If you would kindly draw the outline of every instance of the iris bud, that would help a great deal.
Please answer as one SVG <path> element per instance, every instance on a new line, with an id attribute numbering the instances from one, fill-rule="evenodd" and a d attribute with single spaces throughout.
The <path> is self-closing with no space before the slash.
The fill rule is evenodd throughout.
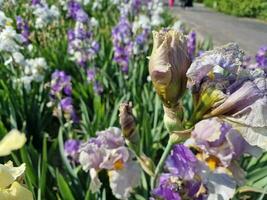
<path id="1" fill-rule="evenodd" d="M 178 32 L 174 30 L 169 30 L 167 31 L 163 30 L 158 32 L 153 32 L 153 41 L 154 39 L 153 50 L 149 62 L 149 71 L 152 81 L 157 93 L 160 97 L 164 105 L 169 108 L 177 107 L 179 99 L 183 95 L 186 88 L 186 81 L 187 83 L 186 73 L 191 63 L 191 61 L 187 49 L 187 44 L 186 39 L 183 34 Z"/>
<path id="2" fill-rule="evenodd" d="M 154 162 L 148 157 L 144 154 L 142 154 L 139 158 L 138 156 L 138 160 L 142 168 L 145 172 L 151 176 L 154 176 L 155 166 Z"/>
<path id="3" fill-rule="evenodd" d="M 119 119 L 123 135 L 125 138 L 133 143 L 139 142 L 138 141 L 138 135 L 136 132 L 136 126 L 135 119 L 132 112 L 132 103 L 123 103 L 120 105 L 119 112 Z"/>

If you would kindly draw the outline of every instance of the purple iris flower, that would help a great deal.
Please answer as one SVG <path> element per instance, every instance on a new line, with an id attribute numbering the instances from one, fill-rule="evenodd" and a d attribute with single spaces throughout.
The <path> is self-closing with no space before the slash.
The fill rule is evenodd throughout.
<path id="1" fill-rule="evenodd" d="M 57 116 L 59 115 L 58 110 L 61 110 L 63 111 L 64 116 L 67 120 L 71 119 L 73 122 L 77 123 L 79 120 L 77 116 L 73 105 L 72 98 L 71 99 L 72 92 L 71 77 L 69 76 L 63 71 L 56 70 L 52 75 L 51 85 L 50 94 L 50 101 L 55 105 L 56 103 L 58 109 L 55 113 L 58 113 Z"/>
<path id="2" fill-rule="evenodd" d="M 175 145 L 172 150 L 170 155 L 169 156 L 166 161 L 166 169 L 171 173 L 185 180 L 189 180 L 193 179 L 194 176 L 196 171 L 197 171 L 197 159 L 194 154 L 193 154 L 189 148 L 181 144 L 177 145 Z"/>
<path id="3" fill-rule="evenodd" d="M 88 25 L 78 23 L 75 29 L 69 29 L 68 32 L 68 50 L 69 54 L 71 54 L 76 63 L 83 67 L 86 67 L 88 62 L 95 58 L 100 49 L 100 46 L 98 42 L 94 40 L 92 31 L 90 31 Z"/>
<path id="4" fill-rule="evenodd" d="M 97 81 L 95 81 L 93 87 L 94 91 L 98 94 L 99 94 L 99 95 L 103 93 L 104 89 L 102 85 Z"/>
<path id="5" fill-rule="evenodd" d="M 131 25 L 126 17 L 121 17 L 119 23 L 113 28 L 112 33 L 113 40 L 114 56 L 114 60 L 121 68 L 124 73 L 128 73 L 128 70 L 130 59 L 132 55 L 133 46 L 133 42 L 131 40 L 132 34 L 132 30 Z"/>
<path id="6" fill-rule="evenodd" d="M 52 75 L 51 86 L 51 90 L 50 92 L 52 96 L 61 96 L 59 95 L 63 92 L 66 95 L 68 96 L 72 94 L 71 77 L 69 76 L 63 71 L 56 70 Z"/>
<path id="7" fill-rule="evenodd" d="M 196 33 L 193 31 L 189 33 L 187 43 L 188 52 L 190 56 L 191 59 L 193 60 L 195 56 L 196 48 Z"/>
<path id="8" fill-rule="evenodd" d="M 41 5 L 41 0 L 32 0 L 31 3 L 33 5 Z"/>
<path id="9" fill-rule="evenodd" d="M 79 150 L 81 143 L 79 140 L 72 139 L 68 139 L 70 140 L 65 141 L 64 145 L 64 149 L 65 153 L 70 160 L 76 162 L 76 163 L 78 162 L 79 154 Z"/>
<path id="10" fill-rule="evenodd" d="M 29 40 L 30 32 L 28 23 L 20 16 L 17 16 L 16 19 L 17 27 L 20 32 L 22 36 L 22 39 L 24 44 L 28 44 Z"/>
<path id="11" fill-rule="evenodd" d="M 181 198 L 178 189 L 179 180 L 178 177 L 172 174 L 162 174 L 159 178 L 158 187 L 157 187 L 152 191 L 152 195 L 153 197 L 162 199 L 167 200 L 181 200 Z"/>
<path id="12" fill-rule="evenodd" d="M 76 21 L 82 22 L 83 23 L 88 22 L 89 18 L 89 17 L 85 11 L 83 9 L 81 5 L 77 2 L 73 0 L 68 2 L 68 16 L 69 16 Z"/>
<path id="13" fill-rule="evenodd" d="M 60 102 L 60 105 L 61 109 L 63 112 L 66 119 L 70 119 L 74 121 L 73 122 L 77 123 L 78 122 L 78 118 L 75 111 L 73 106 L 73 102 L 71 97 L 67 97 L 63 98 Z"/>
<path id="14" fill-rule="evenodd" d="M 96 76 L 96 72 L 95 69 L 88 69 L 87 72 L 87 80 L 90 82 L 94 81 Z"/>
<path id="15" fill-rule="evenodd" d="M 267 68 L 267 46 L 262 46 L 258 51 L 256 55 L 256 61 L 259 67 L 263 68 L 265 71 Z"/>

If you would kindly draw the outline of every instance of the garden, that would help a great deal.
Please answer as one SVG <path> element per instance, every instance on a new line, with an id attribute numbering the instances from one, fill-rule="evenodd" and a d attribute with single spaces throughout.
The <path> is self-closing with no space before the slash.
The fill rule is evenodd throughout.
<path id="1" fill-rule="evenodd" d="M 267 49 L 264 45 L 255 50 L 255 55 L 249 55 L 237 44 L 232 42 L 215 48 L 211 38 L 199 37 L 197 32 L 169 12 L 169 8 L 160 0 L 0 0 L 0 200 L 231 200 L 263 200 L 267 198 Z"/>

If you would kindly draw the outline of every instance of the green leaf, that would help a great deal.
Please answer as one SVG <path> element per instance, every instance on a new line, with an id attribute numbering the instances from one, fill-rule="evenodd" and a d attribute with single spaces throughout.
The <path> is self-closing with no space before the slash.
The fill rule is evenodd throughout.
<path id="1" fill-rule="evenodd" d="M 64 200 L 75 200 L 75 199 L 69 186 L 65 180 L 65 179 L 60 173 L 59 171 L 58 173 L 58 169 L 56 173 L 57 182 L 59 189 L 61 195 Z"/>

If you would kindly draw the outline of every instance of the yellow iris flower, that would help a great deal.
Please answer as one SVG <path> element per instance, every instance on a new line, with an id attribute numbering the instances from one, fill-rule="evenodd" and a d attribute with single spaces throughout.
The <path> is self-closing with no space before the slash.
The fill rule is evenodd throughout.
<path id="1" fill-rule="evenodd" d="M 18 130 L 12 129 L 0 142 L 0 156 L 6 156 L 10 154 L 11 152 L 11 151 L 19 149 L 26 143 L 26 138 L 25 134 L 20 133 Z"/>
<path id="2" fill-rule="evenodd" d="M 10 161 L 5 164 L 0 164 L 0 199 L 3 200 L 33 200 L 33 197 L 31 192 L 25 187 L 20 183 L 23 181 L 23 177 L 26 167 L 25 163 L 22 164 L 18 167 L 13 167 L 13 165 L 12 161 Z M 20 148 L 24 145 L 26 141 L 26 135 L 21 133 L 17 130 L 11 130 L 0 142 L 0 156 L 6 156 L 10 154 L 13 150 L 16 150 Z"/>

